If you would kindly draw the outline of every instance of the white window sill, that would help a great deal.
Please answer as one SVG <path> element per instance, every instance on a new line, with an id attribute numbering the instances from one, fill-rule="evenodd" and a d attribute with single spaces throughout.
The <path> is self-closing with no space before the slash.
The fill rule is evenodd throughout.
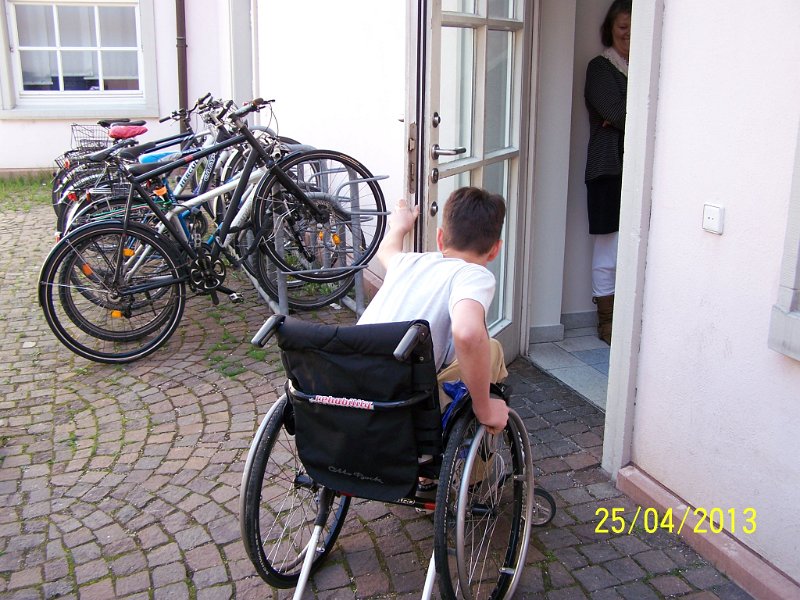
<path id="1" fill-rule="evenodd" d="M 775 305 L 772 310 L 768 343 L 770 348 L 791 358 L 800 361 L 800 311 L 795 311 L 787 312 L 779 306 Z"/>
<path id="2" fill-rule="evenodd" d="M 124 102 L 114 101 L 110 103 L 94 103 L 82 106 L 65 104 L 55 104 L 48 106 L 20 106 L 10 109 L 0 109 L 0 120 L 47 120 L 86 119 L 93 120 L 113 118 L 133 117 L 154 118 L 161 116 L 157 108 L 142 102 Z"/>

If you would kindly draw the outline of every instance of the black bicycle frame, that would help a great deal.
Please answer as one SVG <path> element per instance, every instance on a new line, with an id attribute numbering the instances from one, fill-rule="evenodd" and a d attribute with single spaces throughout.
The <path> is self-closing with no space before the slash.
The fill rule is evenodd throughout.
<path id="1" fill-rule="evenodd" d="M 127 203 L 124 224 L 126 230 L 133 201 L 134 193 L 138 193 L 160 221 L 192 259 L 198 258 L 195 250 L 169 220 L 159 206 L 150 198 L 150 194 L 142 187 L 142 183 L 165 174 L 183 165 L 246 141 L 255 151 L 249 154 L 227 210 L 218 231 L 218 236 L 224 239 L 229 232 L 232 223 L 239 208 L 239 203 L 244 193 L 254 166 L 259 158 L 264 160 L 270 173 L 309 210 L 317 218 L 322 218 L 322 214 L 301 189 L 280 168 L 279 164 L 266 151 L 248 128 L 244 124 L 240 129 L 240 133 L 205 149 L 190 154 L 140 175 L 130 179 L 132 184 Z M 222 250 L 221 246 L 215 244 L 212 248 L 211 255 L 213 259 L 218 258 Z"/>

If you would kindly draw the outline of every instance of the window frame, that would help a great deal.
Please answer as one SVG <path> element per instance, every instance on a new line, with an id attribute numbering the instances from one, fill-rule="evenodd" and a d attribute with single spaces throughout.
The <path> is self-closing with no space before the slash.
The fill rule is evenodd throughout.
<path id="1" fill-rule="evenodd" d="M 158 104 L 155 35 L 145 34 L 155 31 L 154 0 L 98 0 L 88 2 L 84 0 L 18 0 L 27 4 L 93 6 L 135 5 L 139 29 L 139 73 L 140 91 L 71 91 L 23 92 L 17 61 L 12 56 L 12 52 L 18 52 L 10 29 L 12 5 L 12 0 L 4 3 L 5 9 L 0 13 L 0 119 L 73 119 L 88 118 L 92 119 L 121 117 L 133 114 L 144 117 L 159 116 Z"/>
<path id="2" fill-rule="evenodd" d="M 786 230 L 777 301 L 772 308 L 768 341 L 768 347 L 793 359 L 800 361 L 800 129 L 798 129 L 798 136 L 795 154 L 795 159 Z"/>

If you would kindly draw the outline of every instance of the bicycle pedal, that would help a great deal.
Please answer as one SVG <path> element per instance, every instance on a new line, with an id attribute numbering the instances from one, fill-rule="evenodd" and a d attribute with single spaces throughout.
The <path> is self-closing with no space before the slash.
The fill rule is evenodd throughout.
<path id="1" fill-rule="evenodd" d="M 236 304 L 241 303 L 245 300 L 243 296 L 239 294 L 234 292 L 234 293 L 229 294 L 229 298 L 232 302 Z"/>

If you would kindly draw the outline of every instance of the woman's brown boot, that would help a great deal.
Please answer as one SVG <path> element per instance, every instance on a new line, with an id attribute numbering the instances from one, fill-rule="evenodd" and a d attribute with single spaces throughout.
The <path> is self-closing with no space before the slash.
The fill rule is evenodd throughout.
<path id="1" fill-rule="evenodd" d="M 614 294 L 606 296 L 598 297 L 593 297 L 593 303 L 597 304 L 598 322 L 598 334 L 600 339 L 610 345 L 611 341 L 613 314 Z"/>

